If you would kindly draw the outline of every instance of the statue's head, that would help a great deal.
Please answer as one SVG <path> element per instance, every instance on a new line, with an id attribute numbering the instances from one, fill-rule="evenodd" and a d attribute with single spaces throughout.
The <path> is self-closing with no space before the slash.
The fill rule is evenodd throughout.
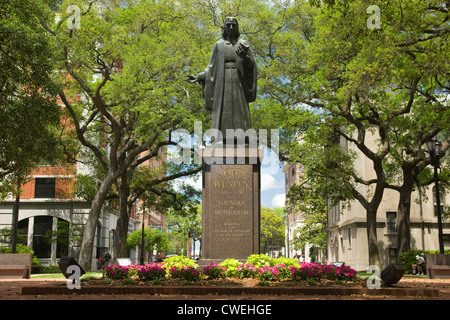
<path id="1" fill-rule="evenodd" d="M 227 17 L 224 22 L 224 24 L 222 28 L 222 37 L 225 38 L 226 38 L 227 35 L 232 36 L 233 36 L 236 38 L 238 38 L 240 34 L 239 31 L 239 27 L 237 19 L 234 17 Z"/>

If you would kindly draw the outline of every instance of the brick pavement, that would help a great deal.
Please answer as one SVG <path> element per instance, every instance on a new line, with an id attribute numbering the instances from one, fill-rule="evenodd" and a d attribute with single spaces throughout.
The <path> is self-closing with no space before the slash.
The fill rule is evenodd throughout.
<path id="1" fill-rule="evenodd" d="M 349 300 L 414 300 L 418 299 L 425 300 L 450 300 L 450 279 L 429 279 L 423 278 L 419 279 L 403 277 L 393 288 L 381 289 L 378 295 L 373 295 L 373 292 L 358 294 L 352 294 L 351 292 L 337 291 L 332 294 L 323 294 L 319 291 L 310 290 L 301 294 L 297 294 L 278 292 L 270 294 L 259 294 L 249 290 L 247 293 L 226 291 L 215 293 L 208 293 L 203 290 L 201 294 L 196 294 L 193 288 L 181 291 L 154 292 L 154 294 L 142 293 L 137 293 L 130 290 L 125 294 L 112 292 L 108 294 L 79 294 L 80 291 L 73 290 L 74 294 L 67 295 L 61 294 L 52 294 L 40 293 L 22 294 L 22 287 L 46 288 L 51 287 L 64 287 L 66 281 L 62 279 L 0 279 L 0 300 L 112 300 L 221 300 L 223 299 L 242 300 Z M 438 291 L 438 295 L 427 293 Z M 409 295 L 403 295 L 409 292 L 414 294 Z M 421 295 L 420 292 L 424 292 L 428 294 Z"/>
<path id="2" fill-rule="evenodd" d="M 322 318 L 349 317 L 353 316 L 359 319 L 365 315 L 383 315 L 391 317 L 414 318 L 419 312 L 428 314 L 447 306 L 450 296 L 450 279 L 443 280 L 411 279 L 404 278 L 393 289 L 439 290 L 439 295 L 435 297 L 361 294 L 357 295 L 321 295 L 245 294 L 234 295 L 220 294 L 113 294 L 90 294 L 86 295 L 74 293 L 69 295 L 53 294 L 22 294 L 22 289 L 32 287 L 45 288 L 58 286 L 65 287 L 66 280 L 62 279 L 40 279 L 0 280 L 0 304 L 5 311 L 9 308 L 14 309 L 14 314 L 23 317 L 43 314 L 48 316 L 52 315 L 58 317 L 74 317 L 81 320 L 87 317 L 97 316 L 104 317 L 123 317 L 125 313 L 133 317 L 140 316 L 144 318 L 163 317 L 187 319 L 191 312 L 203 312 L 207 310 L 209 314 L 193 314 L 191 318 L 228 319 L 253 317 L 259 319 L 264 318 L 290 317 L 300 318 L 305 315 Z"/>

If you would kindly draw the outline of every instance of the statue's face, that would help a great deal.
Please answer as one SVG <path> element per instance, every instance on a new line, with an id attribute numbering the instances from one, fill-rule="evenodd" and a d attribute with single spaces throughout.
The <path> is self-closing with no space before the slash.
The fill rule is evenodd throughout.
<path id="1" fill-rule="evenodd" d="M 237 22 L 234 20 L 229 20 L 228 22 L 227 20 L 225 27 L 226 27 L 226 31 L 227 35 L 236 35 L 237 33 L 237 27 L 238 29 Z"/>

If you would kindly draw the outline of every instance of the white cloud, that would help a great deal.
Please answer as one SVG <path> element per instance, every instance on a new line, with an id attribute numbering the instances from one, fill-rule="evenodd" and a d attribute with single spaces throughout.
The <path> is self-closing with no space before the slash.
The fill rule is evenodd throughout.
<path id="1" fill-rule="evenodd" d="M 281 181 L 277 181 L 274 176 L 268 174 L 262 173 L 261 176 L 261 191 L 266 191 L 271 189 L 280 188 L 284 186 L 279 182 Z"/>
<path id="2" fill-rule="evenodd" d="M 193 186 L 195 189 L 200 190 L 202 189 L 202 180 L 201 173 L 193 176 L 185 177 L 177 179 L 174 186 L 175 190 L 179 191 L 179 187 L 178 189 L 179 184 L 184 183 Z M 196 180 L 194 179 L 197 177 L 198 177 Z"/>
<path id="3" fill-rule="evenodd" d="M 272 201 L 272 205 L 276 208 L 285 206 L 285 200 L 286 198 L 284 193 L 282 194 L 277 194 L 273 197 Z"/>

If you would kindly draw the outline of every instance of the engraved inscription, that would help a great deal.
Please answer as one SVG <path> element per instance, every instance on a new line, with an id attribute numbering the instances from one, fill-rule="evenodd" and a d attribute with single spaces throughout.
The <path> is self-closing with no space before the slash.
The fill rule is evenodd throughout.
<path id="1" fill-rule="evenodd" d="M 220 250 L 235 250 L 236 245 L 241 246 L 251 242 L 252 236 L 252 183 L 252 166 L 246 165 L 220 165 L 218 166 L 213 166 L 211 172 L 212 176 L 211 183 L 216 197 L 211 204 L 211 212 L 214 217 L 214 227 L 215 225 L 214 237 L 218 246 L 225 246 Z"/>
<path id="2" fill-rule="evenodd" d="M 213 179 L 213 186 L 216 188 L 239 188 L 243 187 L 248 188 L 249 184 L 248 178 L 245 169 L 235 166 L 230 168 L 221 168 L 217 177 Z"/>

